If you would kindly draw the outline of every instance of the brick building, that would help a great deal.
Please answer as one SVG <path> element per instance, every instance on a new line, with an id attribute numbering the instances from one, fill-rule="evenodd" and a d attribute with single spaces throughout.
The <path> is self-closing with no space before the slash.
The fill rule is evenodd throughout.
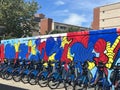
<path id="1" fill-rule="evenodd" d="M 120 2 L 116 3 L 115 3 L 102 6 L 94 8 L 94 12 L 93 15 L 94 13 L 92 25 L 92 29 L 101 29 L 112 28 L 116 28 L 120 27 Z"/>
<path id="2" fill-rule="evenodd" d="M 62 23 L 58 22 L 54 22 L 53 19 L 49 18 L 46 18 L 45 15 L 42 14 L 38 15 L 40 14 L 36 15 L 35 14 L 35 18 L 36 16 L 40 18 L 36 18 L 40 20 L 36 20 L 38 21 L 38 26 L 36 27 L 38 31 L 39 28 L 39 33 L 41 35 L 43 35 L 50 32 L 54 30 L 62 30 L 60 31 L 66 30 L 71 27 L 78 28 L 81 30 L 89 30 L 89 28 L 79 26 L 67 24 Z M 34 34 L 37 35 L 38 33 Z M 42 17 L 42 18 L 41 19 L 41 17 Z M 33 34 L 33 36 L 34 36 L 34 35 Z"/>

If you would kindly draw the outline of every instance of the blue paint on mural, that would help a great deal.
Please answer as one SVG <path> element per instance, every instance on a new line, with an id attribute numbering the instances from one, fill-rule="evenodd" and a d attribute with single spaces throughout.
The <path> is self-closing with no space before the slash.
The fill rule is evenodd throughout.
<path id="1" fill-rule="evenodd" d="M 6 44 L 5 49 L 5 56 L 7 59 L 11 59 L 10 60 L 15 58 L 15 50 L 14 46 L 13 46 L 10 44 Z"/>
<path id="2" fill-rule="evenodd" d="M 105 40 L 106 41 L 110 41 L 111 43 L 112 44 L 113 44 L 117 36 L 118 36 L 116 32 L 116 28 L 112 28 L 114 29 L 111 29 L 107 30 L 109 29 L 103 30 L 99 30 L 98 32 L 94 31 L 90 31 L 90 35 L 89 44 L 91 41 L 94 45 L 95 44 L 97 40 L 101 38 Z"/>
<path id="3" fill-rule="evenodd" d="M 22 59 L 26 59 L 26 55 L 28 52 L 28 47 L 25 43 L 21 43 L 19 47 L 19 58 Z"/>

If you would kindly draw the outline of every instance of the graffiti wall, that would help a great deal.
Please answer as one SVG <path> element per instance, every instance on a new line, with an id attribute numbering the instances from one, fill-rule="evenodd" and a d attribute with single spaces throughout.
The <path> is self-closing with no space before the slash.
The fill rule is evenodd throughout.
<path id="1" fill-rule="evenodd" d="M 89 63 L 89 68 L 93 74 L 95 73 L 94 70 L 99 61 L 103 62 L 106 65 L 105 72 L 108 75 L 110 67 L 115 64 L 119 62 L 120 62 L 120 29 L 112 28 L 114 29 L 102 30 L 96 30 L 77 32 L 73 32 L 61 34 L 46 35 L 42 36 L 26 38 L 14 39 L 7 40 L 3 40 L 1 41 L 0 50 L 0 60 L 4 60 L 4 58 L 11 59 L 9 60 L 16 59 L 21 59 L 36 60 L 36 61 L 40 60 L 44 60 L 46 61 L 51 60 L 64 61 L 68 63 L 72 61 L 76 62 L 80 62 L 83 63 L 86 61 L 90 62 Z M 79 63 L 78 64 L 79 68 L 80 67 Z"/>

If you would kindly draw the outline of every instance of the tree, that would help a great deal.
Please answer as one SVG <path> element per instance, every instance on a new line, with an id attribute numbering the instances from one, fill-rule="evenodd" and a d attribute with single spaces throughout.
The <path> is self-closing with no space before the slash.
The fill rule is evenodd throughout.
<path id="1" fill-rule="evenodd" d="M 70 27 L 70 29 L 69 27 L 67 31 L 70 32 L 80 31 L 80 28 L 76 27 Z"/>
<path id="2" fill-rule="evenodd" d="M 54 30 L 50 32 L 50 34 L 54 34 L 61 33 L 73 32 L 80 31 L 80 28 L 76 27 L 70 27 L 66 30 Z M 48 32 L 47 34 L 49 34 Z"/>
<path id="3" fill-rule="evenodd" d="M 30 36 L 31 32 L 32 31 L 35 24 L 34 21 L 34 15 L 36 12 L 38 8 L 38 3 L 33 0 L 28 1 L 22 0 L 0 0 L 0 26 L 5 26 L 5 30 L 4 33 L 5 37 L 9 37 L 10 39 L 11 35 L 13 39 L 13 37 L 17 38 L 15 37 L 19 38 L 23 36 L 24 35 Z"/>

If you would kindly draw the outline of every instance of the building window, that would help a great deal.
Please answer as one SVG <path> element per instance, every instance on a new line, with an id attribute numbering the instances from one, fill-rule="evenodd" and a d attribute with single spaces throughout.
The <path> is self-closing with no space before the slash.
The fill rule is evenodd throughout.
<path id="1" fill-rule="evenodd" d="M 102 19 L 103 22 L 106 20 Z"/>
<path id="2" fill-rule="evenodd" d="M 64 26 L 60 26 L 60 30 L 61 29 L 65 30 L 67 28 Z"/>
<path id="3" fill-rule="evenodd" d="M 102 12 L 105 13 L 105 11 Z"/>
<path id="4" fill-rule="evenodd" d="M 57 30 L 59 26 L 56 26 L 56 28 Z"/>
<path id="5" fill-rule="evenodd" d="M 60 26 L 60 29 L 63 29 L 63 26 Z"/>
<path id="6" fill-rule="evenodd" d="M 66 28 L 67 27 L 64 27 L 64 31 Z"/>

